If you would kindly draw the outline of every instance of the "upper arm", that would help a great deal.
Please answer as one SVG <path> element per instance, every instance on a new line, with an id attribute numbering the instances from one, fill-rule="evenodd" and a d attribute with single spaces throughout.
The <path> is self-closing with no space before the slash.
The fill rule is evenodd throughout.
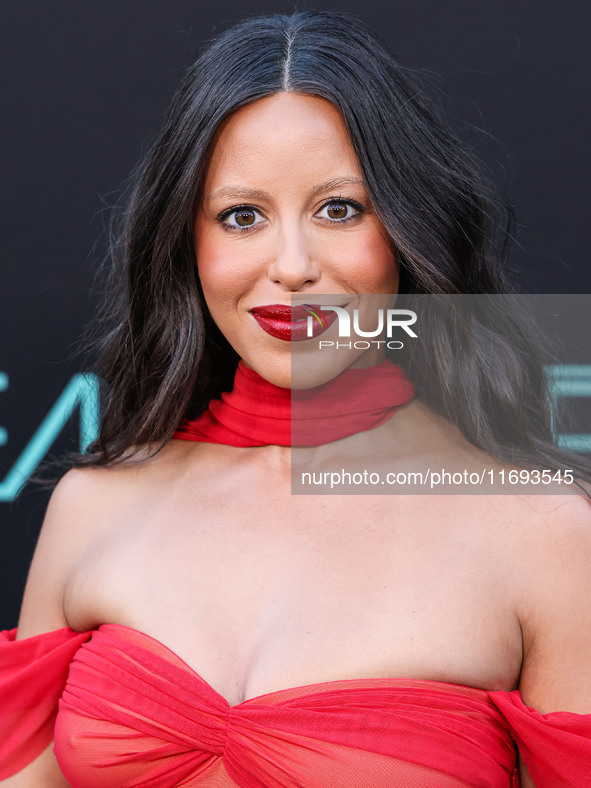
<path id="1" fill-rule="evenodd" d="M 534 783 L 528 771 L 525 763 L 518 753 L 518 764 L 520 783 L 520 788 L 536 788 Z"/>
<path id="2" fill-rule="evenodd" d="M 523 658 L 519 687 L 524 703 L 543 714 L 556 711 L 567 711 L 582 714 L 591 714 L 591 507 L 588 500 L 578 496 L 563 496 L 561 500 L 545 501 L 522 547 L 525 555 L 520 556 L 521 576 L 521 603 L 520 620 L 523 636 Z M 521 788 L 536 788 L 525 763 L 520 756 L 518 762 Z"/>
<path id="3" fill-rule="evenodd" d="M 81 526 L 84 521 L 80 516 L 87 484 L 85 472 L 69 471 L 55 488 L 49 503 L 27 579 L 18 626 L 17 639 L 21 639 L 62 628 L 67 625 L 63 604 L 64 588 L 69 572 L 87 536 Z M 68 784 L 63 776 L 53 753 L 53 742 L 31 763 L 15 775 L 1 782 L 8 788 L 68 788 Z"/>
<path id="4" fill-rule="evenodd" d="M 64 609 L 64 590 L 70 572 L 88 539 L 89 507 L 89 471 L 73 470 L 65 474 L 54 490 L 49 502 L 27 579 L 18 626 L 18 639 L 58 629 L 67 625 Z"/>
<path id="5" fill-rule="evenodd" d="M 555 711 L 566 711 L 591 715 L 591 507 L 586 499 L 578 496 L 566 496 L 553 508 L 548 507 L 539 524 L 539 538 L 531 542 L 532 556 L 525 559 L 527 568 L 524 579 L 522 627 L 524 638 L 524 653 L 519 689 L 525 703 L 543 714 Z"/>
<path id="6" fill-rule="evenodd" d="M 4 788 L 70 788 L 62 773 L 53 754 L 53 744 L 51 744 L 35 760 L 22 770 L 15 775 L 0 782 Z"/>

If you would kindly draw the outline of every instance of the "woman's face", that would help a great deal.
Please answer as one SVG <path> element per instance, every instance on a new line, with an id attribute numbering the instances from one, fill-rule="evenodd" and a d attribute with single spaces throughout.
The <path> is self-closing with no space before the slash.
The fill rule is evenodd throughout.
<path id="1" fill-rule="evenodd" d="M 194 233 L 197 264 L 204 296 L 214 321 L 245 363 L 269 381 L 285 387 L 291 386 L 291 350 L 319 344 L 317 339 L 290 342 L 290 331 L 282 331 L 276 307 L 291 305 L 291 296 L 298 294 L 299 303 L 344 305 L 349 309 L 359 307 L 360 326 L 364 320 L 358 294 L 390 294 L 398 292 L 398 269 L 391 241 L 369 202 L 359 165 L 340 112 L 329 101 L 314 96 L 285 92 L 258 100 L 234 113 L 220 126 L 214 140 L 197 207 Z M 328 355 L 316 352 L 318 370 L 333 366 L 368 366 L 377 360 L 374 350 L 347 353 Z M 376 326 L 375 316 L 368 316 L 368 330 Z M 336 300 L 319 298 L 330 293 Z M 325 380 L 342 370 L 333 370 Z"/>

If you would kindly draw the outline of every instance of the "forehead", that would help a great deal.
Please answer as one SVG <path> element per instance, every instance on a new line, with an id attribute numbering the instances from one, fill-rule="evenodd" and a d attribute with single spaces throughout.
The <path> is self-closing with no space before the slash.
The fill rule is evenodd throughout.
<path id="1" fill-rule="evenodd" d="M 313 170 L 345 170 L 339 174 L 351 173 L 360 174 L 360 168 L 341 113 L 331 102 L 320 97 L 289 92 L 284 92 L 257 100 L 233 113 L 219 127 L 212 142 L 208 164 L 205 187 L 212 189 L 229 178 L 249 178 L 264 172 L 275 175 L 300 173 L 309 175 Z"/>

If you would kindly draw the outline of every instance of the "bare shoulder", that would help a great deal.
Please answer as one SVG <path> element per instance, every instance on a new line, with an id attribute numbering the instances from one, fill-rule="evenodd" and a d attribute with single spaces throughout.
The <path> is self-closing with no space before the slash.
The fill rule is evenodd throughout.
<path id="1" fill-rule="evenodd" d="M 107 521 L 104 515 L 121 508 L 144 492 L 147 487 L 162 480 L 170 466 L 174 452 L 168 451 L 165 446 L 165 451 L 155 453 L 148 448 L 137 451 L 127 459 L 116 464 L 104 467 L 76 467 L 68 471 L 57 484 L 50 498 L 39 541 L 40 545 L 50 544 L 59 548 L 59 552 L 72 552 L 81 544 L 96 534 L 96 529 L 105 526 Z"/>
<path id="2" fill-rule="evenodd" d="M 64 610 L 64 594 L 67 581 L 73 566 L 92 543 L 100 538 L 113 520 L 112 514 L 122 508 L 134 493 L 134 489 L 142 485 L 142 462 L 131 462 L 108 468 L 75 468 L 68 471 L 57 484 L 50 498 L 28 575 L 18 626 L 19 639 L 66 626 L 68 622 Z"/>
<path id="3" fill-rule="evenodd" d="M 589 561 L 591 557 L 591 499 L 572 490 L 567 494 L 552 493 L 535 495 L 523 494 L 501 494 L 486 496 L 486 509 L 490 523 L 488 534 L 493 539 L 498 531 L 500 540 L 498 544 L 522 594 L 522 603 L 525 609 L 538 597 L 548 593 L 548 588 L 552 581 L 560 582 L 560 587 L 554 589 L 557 594 L 575 580 L 576 572 L 589 573 Z"/>
<path id="4" fill-rule="evenodd" d="M 67 626 L 63 606 L 63 589 L 68 572 L 93 530 L 96 520 L 94 513 L 101 500 L 101 492 L 105 486 L 106 475 L 92 469 L 74 469 L 67 472 L 57 484 L 50 498 L 28 575 L 18 626 L 18 639 Z"/>
<path id="5" fill-rule="evenodd" d="M 89 565 L 84 559 L 96 555 L 112 534 L 121 533 L 123 524 L 132 524 L 142 519 L 159 498 L 173 494 L 185 467 L 187 450 L 178 440 L 155 452 L 151 446 L 133 453 L 128 459 L 112 466 L 75 468 L 67 472 L 56 486 L 50 499 L 27 580 L 18 628 L 18 637 L 22 638 L 59 628 L 68 625 L 69 618 L 66 614 L 66 600 L 68 583 L 80 565 Z"/>
<path id="6" fill-rule="evenodd" d="M 516 538 L 520 540 L 522 570 L 538 574 L 542 569 L 559 574 L 564 573 L 571 574 L 575 566 L 588 560 L 591 548 L 591 498 L 572 492 L 568 494 L 528 495 L 507 496 L 507 504 L 514 519 L 516 530 Z"/>

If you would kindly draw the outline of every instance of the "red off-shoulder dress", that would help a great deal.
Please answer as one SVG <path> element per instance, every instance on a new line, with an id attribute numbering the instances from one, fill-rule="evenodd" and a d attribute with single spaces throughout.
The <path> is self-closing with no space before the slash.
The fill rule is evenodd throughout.
<path id="1" fill-rule="evenodd" d="M 518 746 L 537 788 L 584 788 L 591 785 L 591 716 L 565 712 L 542 714 L 524 704 L 518 691 L 491 691 L 442 682 L 391 677 L 339 680 L 286 689 L 262 695 L 232 706 L 176 654 L 148 635 L 121 625 L 106 624 L 91 632 L 78 633 L 66 628 L 17 641 L 14 630 L 0 633 L 0 780 L 27 766 L 53 739 L 56 758 L 71 788 L 111 788 L 193 786 L 257 788 L 349 788 L 457 788 L 461 786 L 518 787 L 514 741 Z"/>
<path id="2" fill-rule="evenodd" d="M 0 780 L 20 771 L 54 741 L 54 752 L 71 788 L 111 788 L 195 786 L 257 788 L 514 788 L 519 785 L 515 746 L 516 742 L 537 788 L 585 788 L 591 785 L 591 716 L 565 712 L 542 714 L 524 704 L 518 691 L 490 691 L 443 682 L 392 677 L 337 680 L 271 692 L 232 706 L 175 653 L 148 635 L 118 624 L 105 624 L 93 631 L 79 633 L 66 628 L 17 641 L 13 630 L 0 633 Z M 182 425 L 175 437 L 248 446 L 270 443 L 315 445 L 379 425 L 413 396 L 412 386 L 397 367 L 386 362 L 371 370 L 347 370 L 346 388 L 339 379 L 336 393 L 345 389 L 347 397 L 334 400 L 335 386 L 294 415 L 289 390 L 277 390 L 252 371 L 239 367 L 235 389 L 195 422 Z"/>

